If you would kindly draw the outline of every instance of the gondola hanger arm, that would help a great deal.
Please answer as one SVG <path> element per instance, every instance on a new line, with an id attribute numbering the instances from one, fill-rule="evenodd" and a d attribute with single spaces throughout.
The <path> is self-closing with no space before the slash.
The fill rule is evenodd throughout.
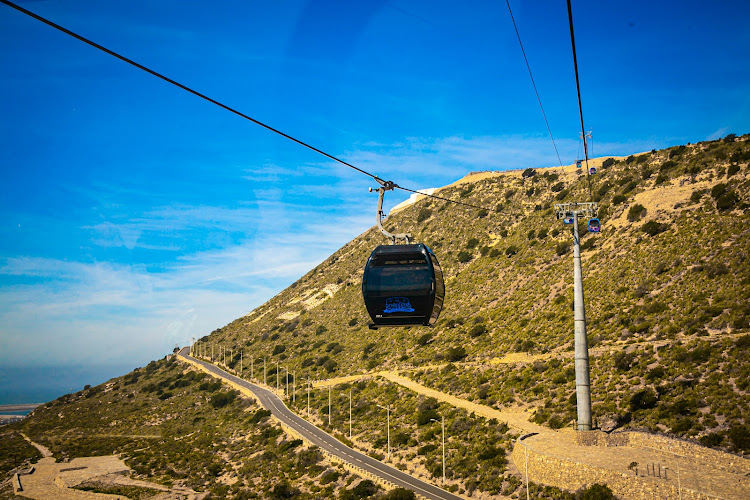
<path id="1" fill-rule="evenodd" d="M 382 208 L 385 190 L 386 191 L 392 190 L 398 186 L 391 181 L 384 181 L 376 177 L 375 178 L 382 186 L 374 190 L 378 192 L 378 202 L 376 220 L 377 225 L 382 234 L 393 244 L 395 245 L 397 240 L 401 240 L 405 241 L 405 244 L 409 244 L 411 239 L 411 235 L 407 233 L 400 233 L 396 234 L 388 232 L 382 225 L 382 219 L 384 215 Z M 369 192 L 373 192 L 373 188 L 369 188 Z"/>

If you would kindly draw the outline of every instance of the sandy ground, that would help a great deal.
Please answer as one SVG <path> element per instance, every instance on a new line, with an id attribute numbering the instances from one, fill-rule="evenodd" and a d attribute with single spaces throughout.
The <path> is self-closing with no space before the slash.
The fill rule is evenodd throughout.
<path id="1" fill-rule="evenodd" d="M 42 445 L 34 442 L 24 435 L 25 439 L 40 451 L 44 457 L 35 464 L 33 473 L 20 476 L 22 488 L 16 495 L 39 500 L 103 499 L 125 499 L 125 496 L 96 493 L 78 490 L 71 488 L 84 483 L 94 483 L 105 486 L 110 485 L 133 486 L 157 490 L 163 492 L 154 498 L 158 500 L 200 500 L 207 494 L 198 493 L 188 488 L 176 487 L 172 488 L 149 482 L 130 478 L 125 475 L 132 471 L 118 456 L 85 457 L 77 458 L 67 463 L 57 463 L 49 449 Z"/>

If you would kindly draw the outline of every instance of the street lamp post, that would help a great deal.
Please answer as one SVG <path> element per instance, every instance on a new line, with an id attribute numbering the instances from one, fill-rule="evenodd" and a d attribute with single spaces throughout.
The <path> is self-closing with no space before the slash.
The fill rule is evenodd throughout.
<path id="1" fill-rule="evenodd" d="M 441 415 L 442 441 L 442 483 L 444 486 L 446 477 L 445 466 L 445 434 L 444 415 Z M 437 422 L 437 419 L 429 419 L 433 422 Z"/>
<path id="2" fill-rule="evenodd" d="M 386 409 L 387 411 L 387 459 L 390 460 L 390 404 L 389 404 L 384 407 L 380 405 L 375 405 L 382 409 Z"/>
<path id="3" fill-rule="evenodd" d="M 329 385 L 328 398 L 329 405 L 328 406 L 328 422 L 329 428 L 331 425 L 332 405 L 331 402 L 331 391 L 332 387 L 333 386 Z"/>
<path id="4" fill-rule="evenodd" d="M 279 367 L 278 360 L 275 361 L 276 367 L 276 389 L 278 393 L 279 387 Z"/>
<path id="5" fill-rule="evenodd" d="M 296 370 L 294 370 L 293 373 L 293 382 L 292 380 L 293 386 L 293 403 L 296 403 Z"/>
<path id="6" fill-rule="evenodd" d="M 349 397 L 349 439 L 353 438 L 352 437 L 352 392 L 350 388 Z"/>
<path id="7" fill-rule="evenodd" d="M 266 363 L 266 359 L 264 356 L 263 361 L 263 367 L 264 365 L 263 371 L 263 375 L 264 385 L 267 385 L 267 374 Z"/>
<path id="8" fill-rule="evenodd" d="M 289 394 L 288 390 L 289 388 L 288 371 L 288 367 L 289 366 L 285 367 L 285 381 L 286 385 L 285 392 L 285 396 L 288 400 Z"/>
<path id="9" fill-rule="evenodd" d="M 310 380 L 308 376 L 307 383 L 307 415 L 309 418 L 310 414 Z"/>

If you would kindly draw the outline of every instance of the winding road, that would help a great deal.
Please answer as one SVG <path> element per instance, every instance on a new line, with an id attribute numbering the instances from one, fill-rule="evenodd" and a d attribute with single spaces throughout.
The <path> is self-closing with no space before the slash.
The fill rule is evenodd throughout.
<path id="1" fill-rule="evenodd" d="M 287 408 L 280 398 L 272 392 L 262 387 L 235 376 L 221 369 L 214 365 L 195 358 L 189 355 L 189 346 L 180 350 L 179 355 L 192 363 L 200 365 L 207 371 L 220 378 L 251 391 L 257 398 L 259 403 L 273 414 L 279 421 L 293 430 L 309 442 L 343 461 L 360 468 L 394 485 L 411 490 L 421 497 L 428 499 L 445 500 L 445 499 L 460 500 L 460 497 L 416 478 L 410 475 L 354 450 L 327 433 L 297 415 Z"/>

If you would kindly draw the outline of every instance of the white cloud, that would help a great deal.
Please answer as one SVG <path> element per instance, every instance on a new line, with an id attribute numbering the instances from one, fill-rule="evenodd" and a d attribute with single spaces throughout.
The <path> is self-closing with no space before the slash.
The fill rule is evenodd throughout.
<path id="1" fill-rule="evenodd" d="M 132 360 L 147 361 L 169 352 L 176 343 L 183 345 L 192 337 L 200 337 L 249 312 L 317 265 L 338 248 L 369 227 L 372 218 L 360 216 L 339 216 L 310 221 L 296 234 L 277 234 L 271 238 L 258 238 L 223 248 L 185 255 L 153 272 L 142 265 L 75 262 L 45 258 L 23 257 L 6 259 L 0 269 L 0 274 L 24 279 L 26 283 L 3 287 L 0 291 L 0 362 L 7 365 L 21 364 L 114 362 L 120 363 Z M 182 206 L 174 212 L 178 215 L 193 212 Z"/>

